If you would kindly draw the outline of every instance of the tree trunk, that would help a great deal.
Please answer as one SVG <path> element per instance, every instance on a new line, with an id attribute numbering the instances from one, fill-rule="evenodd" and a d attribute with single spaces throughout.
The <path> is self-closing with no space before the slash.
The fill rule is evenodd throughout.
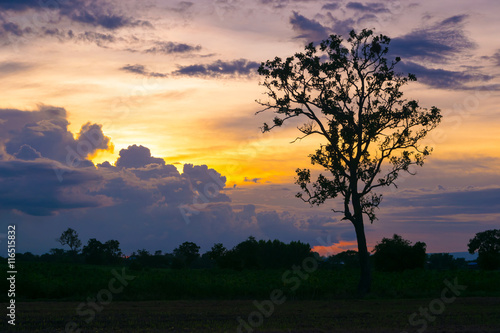
<path id="1" fill-rule="evenodd" d="M 358 291 L 361 296 L 365 296 L 366 294 L 370 292 L 371 284 L 371 270 L 369 258 L 369 253 L 367 249 L 366 240 L 364 229 L 363 220 L 355 222 L 355 227 L 358 246 L 358 253 L 360 262 L 361 274 L 360 280 L 358 286 Z"/>
<path id="2" fill-rule="evenodd" d="M 370 292 L 371 286 L 371 268 L 369 258 L 370 256 L 367 248 L 364 228 L 362 207 L 358 195 L 353 195 L 352 200 L 354 215 L 353 223 L 355 228 L 357 240 L 358 248 L 358 253 L 360 262 L 361 274 L 360 280 L 358 286 L 358 291 L 360 296 L 364 296 Z"/>

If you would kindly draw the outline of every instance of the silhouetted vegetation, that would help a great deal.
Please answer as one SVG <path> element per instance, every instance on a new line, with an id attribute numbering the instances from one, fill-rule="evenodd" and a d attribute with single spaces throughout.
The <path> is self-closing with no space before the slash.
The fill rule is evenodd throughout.
<path id="1" fill-rule="evenodd" d="M 418 242 L 413 245 L 412 246 L 410 241 L 403 239 L 400 235 L 394 234 L 392 239 L 383 238 L 381 242 L 376 245 L 373 251 L 374 252 L 373 257 L 375 267 L 377 270 L 390 272 L 395 271 L 403 271 L 409 269 L 424 268 L 426 261 L 426 244 L 422 242 Z"/>
<path id="2" fill-rule="evenodd" d="M 470 239 L 468 246 L 469 253 L 474 254 L 472 253 L 478 252 L 478 262 L 479 266 L 483 269 L 492 270 L 500 268 L 500 229 L 494 229 L 481 232 L 477 233 L 474 238 Z"/>
<path id="3" fill-rule="evenodd" d="M 47 253 L 40 256 L 29 252 L 17 254 L 18 274 L 19 299 L 84 299 L 107 284 L 112 276 L 111 270 L 126 266 L 129 273 L 137 278 L 116 298 L 126 300 L 183 299 L 208 298 L 212 299 L 259 298 L 268 297 L 271 290 L 281 288 L 288 299 L 349 298 L 356 294 L 356 281 L 359 277 L 359 257 L 356 251 L 349 250 L 324 258 L 312 252 L 309 244 L 298 242 L 284 243 L 278 240 L 257 240 L 251 236 L 228 251 L 222 243 L 217 243 L 203 255 L 199 254 L 200 247 L 192 242 L 184 242 L 168 254 L 157 249 L 153 254 L 143 248 L 127 256 L 122 255 L 118 240 L 109 240 L 103 243 L 92 237 L 76 256 L 74 250 L 52 249 Z M 375 268 L 371 297 L 428 297 L 441 290 L 444 279 L 452 280 L 458 277 L 460 283 L 467 286 L 466 296 L 500 296 L 500 286 L 496 283 L 500 277 L 500 272 L 481 271 L 468 269 L 464 259 L 456 259 L 445 253 L 425 255 L 425 243 L 419 242 L 413 244 L 397 235 L 389 239 L 385 237 L 375 248 L 370 262 Z M 317 260 L 317 269 L 299 279 L 296 270 L 306 260 Z"/>
<path id="4" fill-rule="evenodd" d="M 429 269 L 446 270 L 463 269 L 467 268 L 467 261 L 463 258 L 454 258 L 451 254 L 447 253 L 434 253 L 427 256 L 427 263 L 426 267 Z"/>
<path id="5" fill-rule="evenodd" d="M 298 129 L 302 133 L 296 140 L 312 135 L 322 135 L 324 143 L 310 156 L 312 165 L 321 165 L 328 174 L 321 174 L 313 181 L 310 169 L 297 169 L 297 183 L 301 189 L 297 196 L 312 205 L 319 205 L 330 199 L 341 197 L 343 202 L 334 211 L 343 215 L 343 220 L 351 221 L 356 233 L 361 273 L 358 290 L 362 294 L 369 292 L 371 281 L 371 268 L 364 227 L 364 214 L 373 223 L 376 218 L 375 211 L 382 199 L 382 195 L 373 193 L 377 188 L 396 184 L 397 177 L 406 172 L 413 174 L 408 167 L 413 165 L 422 166 L 432 149 L 420 146 L 420 141 L 441 122 L 440 110 L 435 107 L 429 109 L 421 108 L 416 100 L 403 99 L 403 87 L 411 81 L 416 81 L 415 75 L 410 74 L 406 77 L 396 71 L 400 58 L 388 59 L 390 37 L 374 34 L 372 30 L 363 29 L 359 34 L 352 30 L 346 42 L 338 35 L 332 35 L 318 45 L 311 43 L 305 47 L 305 52 L 295 54 L 284 59 L 277 57 L 262 64 L 257 72 L 265 78 L 263 84 L 267 89 L 268 100 L 259 102 L 264 108 L 261 112 L 271 110 L 275 114 L 271 124 L 264 123 L 263 132 L 267 132 L 297 117 L 305 121 Z M 383 174 L 388 163 L 389 169 Z"/>

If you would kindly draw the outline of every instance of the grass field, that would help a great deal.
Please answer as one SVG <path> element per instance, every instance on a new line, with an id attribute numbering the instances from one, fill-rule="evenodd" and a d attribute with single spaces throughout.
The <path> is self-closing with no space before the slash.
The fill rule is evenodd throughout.
<path id="1" fill-rule="evenodd" d="M 286 270 L 253 270 L 241 271 L 210 269 L 190 270 L 152 269 L 137 271 L 126 268 L 126 273 L 135 277 L 121 292 L 114 295 L 113 299 L 127 301 L 203 299 L 264 299 L 269 297 L 269 293 L 275 289 L 281 289 L 290 300 L 348 299 L 355 297 L 359 271 L 339 270 L 318 270 L 310 274 L 304 279 L 291 272 L 283 279 Z M 94 296 L 100 290 L 107 287 L 109 282 L 113 278 L 112 269 L 121 273 L 124 267 L 115 267 L 69 264 L 24 262 L 18 264 L 17 287 L 17 301 L 46 300 L 55 300 L 78 301 Z M 372 291 L 368 298 L 378 299 L 397 298 L 422 298 L 439 296 L 444 286 L 444 280 L 452 281 L 456 278 L 461 285 L 466 285 L 467 289 L 462 292 L 462 297 L 500 297 L 500 271 L 485 271 L 463 270 L 453 271 L 415 270 L 411 271 L 384 273 L 374 271 Z M 8 290 L 8 281 L 4 280 L 2 290 Z M 4 301 L 7 295 L 2 295 Z"/>
<path id="2" fill-rule="evenodd" d="M 419 332 L 500 332 L 500 271 L 459 270 L 455 271 L 420 270 L 388 273 L 374 272 L 372 292 L 363 299 L 356 299 L 356 284 L 359 276 L 357 271 L 341 270 L 317 270 L 305 276 L 286 270 L 253 270 L 241 271 L 210 269 L 155 269 L 133 270 L 127 267 L 116 267 L 36 262 L 19 262 L 16 283 L 16 327 L 9 326 L 9 331 L 28 332 L 239 332 L 267 332 Z M 451 285 L 461 285 L 454 295 Z M 4 290 L 8 287 L 4 279 Z"/>
<path id="3" fill-rule="evenodd" d="M 22 332 L 63 332 L 67 323 L 72 321 L 84 332 L 238 332 L 238 318 L 248 321 L 248 316 L 257 309 L 250 300 L 193 301 L 181 301 L 113 302 L 106 306 L 98 313 L 93 321 L 86 323 L 84 318 L 76 315 L 77 302 L 39 302 L 19 303 L 18 308 L 18 325 L 11 331 Z M 250 328 L 258 332 L 416 332 L 422 325 L 411 326 L 408 321 L 410 315 L 429 305 L 430 299 L 401 299 L 399 300 L 354 300 L 288 301 L 274 308 L 274 312 L 268 317 L 263 316 L 262 325 Z M 455 302 L 448 305 L 441 315 L 436 315 L 434 322 L 429 322 L 425 332 L 500 332 L 500 298 L 458 298 Z M 242 328 L 241 332 L 251 332 L 251 330 Z"/>

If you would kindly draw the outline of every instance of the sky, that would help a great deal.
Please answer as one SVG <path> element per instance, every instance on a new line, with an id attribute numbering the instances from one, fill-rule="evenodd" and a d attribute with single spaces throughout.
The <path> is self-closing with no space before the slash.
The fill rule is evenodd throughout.
<path id="1" fill-rule="evenodd" d="M 405 97 L 418 100 L 421 106 L 441 108 L 444 121 L 423 143 L 433 147 L 433 153 L 415 176 L 401 176 L 395 187 L 380 189 L 383 199 L 374 224 L 366 223 L 367 242 L 370 249 L 383 238 L 398 234 L 413 242 L 426 242 L 428 252 L 467 252 L 467 243 L 477 232 L 500 227 L 500 42 L 498 38 L 500 2 L 492 0 L 466 1 L 462 0 L 361 2 L 338 0 L 266 0 L 132 1 L 0 0 L 0 227 L 0 241 L 5 244 L 7 225 L 17 224 L 17 251 L 41 254 L 61 246 L 55 239 L 69 227 L 76 230 L 85 245 L 89 238 L 118 240 L 125 254 L 141 249 L 169 252 L 186 240 L 199 244 L 203 253 L 219 242 L 230 248 L 252 235 L 258 239 L 302 240 L 321 253 L 336 253 L 357 247 L 353 226 L 331 211 L 339 203 L 332 200 L 314 208 L 296 198 L 295 169 L 310 167 L 309 156 L 322 141 L 314 136 L 291 144 L 300 133 L 291 125 L 263 134 L 259 127 L 274 116 L 270 113 L 255 113 L 262 109 L 256 101 L 265 98 L 262 80 L 256 72 L 260 63 L 277 56 L 286 57 L 302 50 L 307 43 L 320 41 L 332 34 L 346 36 L 351 29 L 370 28 L 391 38 L 389 57 L 401 56 L 398 72 L 416 74 L 418 81 L 405 87 Z"/>

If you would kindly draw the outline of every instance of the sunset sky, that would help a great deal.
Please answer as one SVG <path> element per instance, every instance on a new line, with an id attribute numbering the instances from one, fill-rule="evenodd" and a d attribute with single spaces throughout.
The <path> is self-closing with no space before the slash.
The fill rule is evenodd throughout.
<path id="1" fill-rule="evenodd" d="M 259 239 L 299 240 L 337 252 L 357 248 L 353 226 L 331 211 L 336 205 L 335 200 L 314 208 L 296 198 L 295 169 L 311 166 L 308 157 L 321 141 L 314 137 L 290 144 L 300 134 L 293 125 L 263 135 L 258 127 L 273 118 L 271 113 L 254 114 L 262 108 L 254 101 L 266 98 L 256 70 L 260 63 L 276 56 L 285 57 L 302 50 L 306 43 L 320 41 L 332 33 L 346 36 L 351 29 L 371 28 L 392 38 L 390 57 L 402 57 L 397 71 L 416 74 L 419 80 L 405 88 L 405 98 L 417 99 L 423 107 L 439 106 L 443 113 L 443 123 L 424 142 L 435 149 L 416 176 L 400 178 L 397 188 L 382 189 L 384 199 L 377 213 L 379 219 L 366 227 L 369 247 L 396 233 L 410 240 L 427 242 L 427 252 L 466 252 L 468 240 L 477 232 L 500 227 L 500 38 L 500 2 L 492 0 L 396 1 L 377 2 L 276 0 L 122 1 L 15 0 L 0 2 L 0 222 L 0 241 L 4 243 L 8 224 L 17 223 L 18 251 L 41 254 L 61 245 L 54 240 L 69 227 L 76 229 L 85 245 L 89 238 L 119 240 L 124 254 L 140 249 L 171 251 L 185 240 L 199 244 L 203 253 L 218 241 L 230 248 L 252 235 Z"/>

